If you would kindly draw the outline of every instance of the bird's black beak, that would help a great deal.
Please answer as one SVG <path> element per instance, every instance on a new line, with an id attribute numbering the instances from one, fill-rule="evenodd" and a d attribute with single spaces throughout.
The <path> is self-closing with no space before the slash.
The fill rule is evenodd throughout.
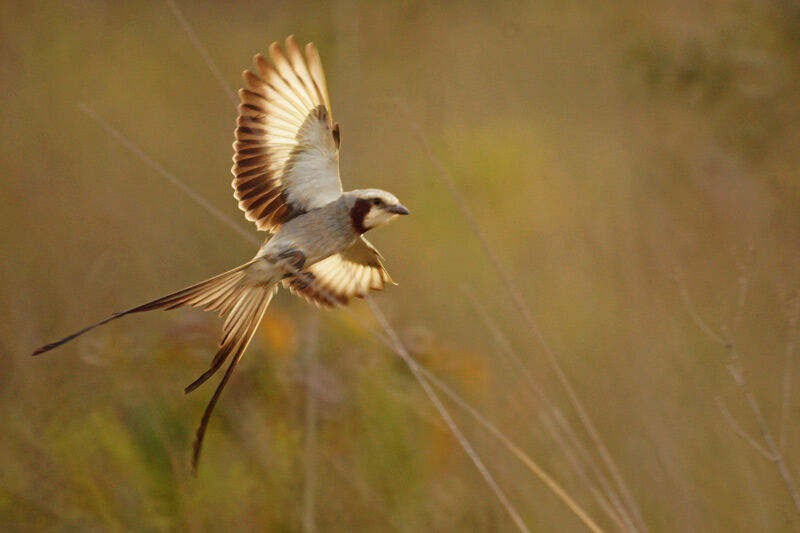
<path id="1" fill-rule="evenodd" d="M 405 206 L 397 204 L 399 205 L 390 206 L 385 209 L 389 212 L 400 215 L 408 215 L 410 212 Z"/>

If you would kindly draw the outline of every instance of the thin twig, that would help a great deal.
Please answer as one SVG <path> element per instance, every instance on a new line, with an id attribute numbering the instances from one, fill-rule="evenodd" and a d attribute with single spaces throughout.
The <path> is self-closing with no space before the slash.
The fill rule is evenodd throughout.
<path id="1" fill-rule="evenodd" d="M 689 315 L 700 330 L 717 343 L 723 346 L 727 346 L 727 341 L 717 334 L 712 329 L 703 319 L 698 312 L 688 292 L 688 290 L 683 280 L 682 273 L 676 269 L 672 277 L 678 287 L 681 300 Z"/>
<path id="2" fill-rule="evenodd" d="M 750 410 L 757 422 L 768 451 L 774 456 L 773 461 L 776 465 L 793 502 L 797 514 L 800 515 L 800 497 L 793 477 L 783 457 L 761 411 L 759 404 L 754 394 L 748 386 L 743 369 L 741 370 L 742 380 L 738 385 L 744 395 Z M 733 343 L 730 343 L 729 351 L 732 359 L 739 368 L 741 368 L 741 361 L 737 351 Z"/>
<path id="3" fill-rule="evenodd" d="M 617 513 L 623 518 L 628 529 L 632 531 L 636 530 L 630 515 L 620 501 L 618 496 L 608 482 L 605 475 L 597 465 L 594 459 L 585 448 L 569 423 L 547 396 L 528 368 L 513 348 L 509 340 L 496 323 L 486 311 L 473 291 L 470 287 L 465 286 L 465 292 L 474 310 L 506 355 L 511 359 L 527 382 L 530 389 L 536 396 L 543 406 L 551 412 L 553 417 L 562 427 L 573 446 L 578 452 L 582 460 L 587 464 L 605 492 L 609 500 L 613 503 Z M 554 440 L 558 440 L 559 435 L 550 433 Z M 556 427 L 552 425 L 554 432 Z"/>
<path id="4" fill-rule="evenodd" d="M 548 401 L 542 389 L 528 367 L 513 348 L 508 338 L 500 329 L 483 306 L 472 288 L 464 284 L 464 291 L 474 311 L 478 316 L 500 346 L 503 352 L 514 364 L 528 384 L 531 389 L 541 401 Z"/>
<path id="5" fill-rule="evenodd" d="M 624 522 L 620 516 L 612 506 L 609 501 L 597 487 L 587 472 L 572 446 L 564 436 L 548 414 L 549 413 L 540 410 L 539 417 L 544 427 L 553 437 L 562 452 L 578 475 L 584 485 L 588 487 L 590 491 L 598 503 L 617 526 L 620 531 L 633 531 L 634 529 L 630 523 Z"/>
<path id="6" fill-rule="evenodd" d="M 738 329 L 744 314 L 745 304 L 747 299 L 750 280 L 748 272 L 753 263 L 755 255 L 756 248 L 752 245 L 747 248 L 744 258 L 737 261 L 737 266 L 739 273 L 737 280 L 738 289 L 737 290 L 737 298 L 732 321 L 733 328 Z"/>
<path id="7" fill-rule="evenodd" d="M 638 528 L 645 532 L 649 531 L 620 471 L 564 371 L 541 331 L 521 293 L 511 276 L 500 261 L 499 257 L 473 214 L 465 198 L 456 185 L 454 180 L 441 161 L 436 155 L 418 123 L 413 118 L 405 102 L 399 97 L 394 100 L 405 116 L 441 180 L 453 197 L 462 215 L 500 277 L 507 292 L 527 323 L 530 330 L 544 351 L 547 360 L 565 391 L 570 402 L 610 472 L 617 487 L 635 518 Z"/>
<path id="8" fill-rule="evenodd" d="M 492 423 L 467 403 L 456 393 L 428 370 L 417 363 L 418 367 L 425 377 L 461 408 L 494 436 L 514 455 L 527 467 L 558 497 L 562 500 L 591 531 L 598 532 L 602 530 L 562 487 L 533 460 Z"/>
<path id="9" fill-rule="evenodd" d="M 636 527 L 633 522 L 632 518 L 619 498 L 618 494 L 611 486 L 605 475 L 599 468 L 591 457 L 590 453 L 576 434 L 572 426 L 557 407 L 553 406 L 550 413 L 556 424 L 567 434 L 578 453 L 591 470 L 615 508 L 627 526 L 630 531 L 636 531 Z"/>
<path id="10" fill-rule="evenodd" d="M 775 461 L 775 456 L 771 454 L 762 446 L 749 434 L 745 431 L 728 409 L 721 397 L 715 397 L 715 401 L 723 417 L 730 426 L 734 432 L 738 434 L 742 439 L 764 456 L 768 461 Z"/>
<path id="11" fill-rule="evenodd" d="M 749 409 L 758 426 L 765 445 L 765 450 L 768 454 L 768 459 L 775 464 L 781 478 L 795 508 L 795 512 L 800 516 L 800 494 L 797 489 L 795 481 L 782 453 L 768 425 L 755 395 L 750 388 L 742 361 L 734 341 L 727 332 L 723 332 L 724 337 L 714 332 L 696 311 L 685 284 L 680 276 L 674 276 L 675 281 L 678 285 L 683 303 L 696 325 L 713 341 L 725 347 L 730 361 L 727 367 L 734 381 L 742 394 Z M 746 284 L 740 284 L 740 288 L 746 288 Z"/>
<path id="12" fill-rule="evenodd" d="M 394 347 L 394 351 L 401 357 L 419 383 L 426 395 L 433 404 L 459 443 L 465 451 L 515 524 L 520 531 L 529 532 L 527 527 L 516 510 L 461 431 L 446 408 L 430 385 L 421 368 L 410 355 L 400 340 L 396 332 L 391 326 L 383 313 L 370 297 L 366 299 L 373 313 Z"/>
<path id="13" fill-rule="evenodd" d="M 189 38 L 197 51 L 201 56 L 214 77 L 234 105 L 238 105 L 239 103 L 236 93 L 227 82 L 208 52 L 202 44 L 174 0 L 165 0 L 178 22 Z"/>
<path id="14" fill-rule="evenodd" d="M 558 498 L 562 500 L 591 531 L 601 531 L 596 524 L 568 493 L 528 455 L 505 434 L 490 422 L 457 393 L 443 382 L 430 371 L 409 355 L 429 381 L 476 421 L 498 439 L 503 446 L 507 449 L 539 478 Z M 399 356 L 391 340 L 383 333 L 361 322 L 362 327 L 369 331 L 391 351 Z"/>
<path id="15" fill-rule="evenodd" d="M 211 204 L 207 200 L 197 193 L 185 183 L 154 160 L 137 145 L 117 130 L 85 104 L 81 103 L 77 107 L 90 118 L 98 124 L 109 134 L 148 166 L 170 182 L 188 197 L 225 225 L 250 242 L 259 245 L 260 241 Z"/>

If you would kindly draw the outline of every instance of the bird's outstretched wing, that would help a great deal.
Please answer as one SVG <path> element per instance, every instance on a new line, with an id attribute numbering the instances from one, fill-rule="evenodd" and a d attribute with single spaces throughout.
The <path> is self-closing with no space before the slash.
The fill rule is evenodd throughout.
<path id="1" fill-rule="evenodd" d="M 294 217 L 338 198 L 342 191 L 338 168 L 339 126 L 333 123 L 328 92 L 319 54 L 312 42 L 305 46 L 305 56 L 291 35 L 286 41 L 286 52 L 275 42 L 269 48 L 270 61 L 259 53 L 254 59 L 257 74 L 250 71 L 244 71 L 245 88 L 239 90 L 241 101 L 235 134 L 233 175 L 234 195 L 248 220 L 255 222 L 258 229 L 270 231 Z"/>
<path id="2" fill-rule="evenodd" d="M 362 236 L 356 243 L 343 252 L 331 256 L 310 266 L 302 273 L 306 275 L 288 278 L 283 282 L 285 287 L 322 307 L 330 307 L 347 304 L 350 298 L 355 297 L 363 298 L 372 290 L 382 290 L 386 283 L 394 283 L 382 263 L 380 254 L 374 246 Z"/>

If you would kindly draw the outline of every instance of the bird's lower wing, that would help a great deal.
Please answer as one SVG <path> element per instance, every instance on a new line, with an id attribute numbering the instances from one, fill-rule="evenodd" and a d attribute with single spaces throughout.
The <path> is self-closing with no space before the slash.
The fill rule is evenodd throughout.
<path id="1" fill-rule="evenodd" d="M 130 314 L 159 309 L 169 310 L 184 306 L 192 306 L 206 310 L 215 311 L 222 315 L 231 311 L 245 285 L 243 283 L 246 277 L 246 271 L 251 263 L 247 263 L 229 271 L 184 289 L 152 301 L 121 312 L 115 313 L 107 318 L 80 330 L 59 340 L 40 347 L 33 352 L 34 356 L 44 353 L 60 346 L 95 328 L 122 317 Z"/>
<path id="2" fill-rule="evenodd" d="M 301 275 L 285 279 L 283 285 L 293 292 L 322 307 L 333 307 L 339 305 L 346 305 L 352 297 L 364 298 L 371 290 L 382 290 L 386 283 L 393 283 L 381 260 L 379 252 L 362 236 L 347 250 L 329 257 L 310 266 Z"/>

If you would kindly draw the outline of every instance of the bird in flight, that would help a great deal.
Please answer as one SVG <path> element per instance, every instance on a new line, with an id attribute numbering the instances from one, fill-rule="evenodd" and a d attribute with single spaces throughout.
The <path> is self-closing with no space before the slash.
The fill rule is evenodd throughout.
<path id="1" fill-rule="evenodd" d="M 188 393 L 200 386 L 229 361 L 228 366 L 202 417 L 193 446 L 192 466 L 196 469 L 208 420 L 220 395 L 255 332 L 279 284 L 323 308 L 344 305 L 353 297 L 362 297 L 392 281 L 381 261 L 382 256 L 362 234 L 410 212 L 391 193 L 373 188 L 343 192 L 339 175 L 340 126 L 332 120 L 329 96 L 319 53 L 313 43 L 306 44 L 304 52 L 292 35 L 286 39 L 285 50 L 276 42 L 269 47 L 269 59 L 258 53 L 254 59 L 255 71 L 243 71 L 245 86 L 240 89 L 232 168 L 234 195 L 246 218 L 269 235 L 252 260 L 227 272 L 158 299 L 115 314 L 62 339 L 38 348 L 32 355 L 45 353 L 103 324 L 129 314 L 158 309 L 170 310 L 187 305 L 226 316 L 217 352 L 207 370 L 184 390 Z"/>

